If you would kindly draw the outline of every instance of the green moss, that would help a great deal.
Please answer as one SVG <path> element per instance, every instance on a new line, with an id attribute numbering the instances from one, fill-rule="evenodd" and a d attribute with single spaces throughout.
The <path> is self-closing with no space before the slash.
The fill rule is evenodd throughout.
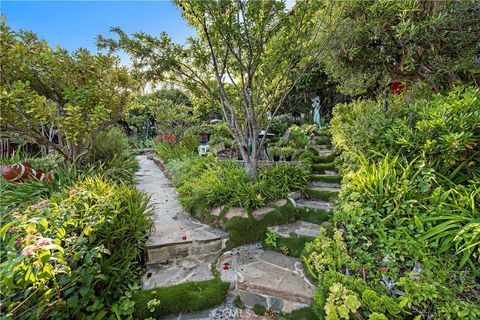
<path id="1" fill-rule="evenodd" d="M 239 295 L 237 295 L 234 299 L 233 304 L 236 308 L 241 309 L 245 309 L 245 306 Z"/>
<path id="2" fill-rule="evenodd" d="M 314 142 L 318 145 L 328 145 L 328 146 L 332 145 L 331 140 L 327 139 L 329 140 L 325 139 L 318 139 Z"/>
<path id="3" fill-rule="evenodd" d="M 301 216 L 298 209 L 294 208 L 289 202 L 287 205 L 278 208 L 267 214 L 262 220 L 258 221 L 251 217 L 248 218 L 234 217 L 225 223 L 225 228 L 229 233 L 229 240 L 226 247 L 231 248 L 245 244 L 261 241 L 267 232 L 267 227 L 276 225 L 285 224 L 298 220 Z"/>
<path id="4" fill-rule="evenodd" d="M 255 304 L 253 307 L 253 310 L 256 315 L 260 316 L 264 316 L 267 310 L 265 307 L 259 304 Z"/>
<path id="5" fill-rule="evenodd" d="M 338 155 L 334 152 L 330 153 L 332 154 L 327 155 L 323 155 L 313 156 L 312 159 L 314 162 L 315 163 L 327 163 L 332 162 L 336 159 L 334 158 Z"/>
<path id="6" fill-rule="evenodd" d="M 318 156 L 319 153 L 317 149 L 313 147 L 308 147 L 310 148 L 305 149 L 310 152 L 314 155 Z"/>
<path id="7" fill-rule="evenodd" d="M 301 212 L 300 219 L 301 220 L 317 224 L 321 224 L 330 219 L 331 215 L 327 210 L 319 209 L 315 210 L 311 209 L 297 209 Z"/>
<path id="8" fill-rule="evenodd" d="M 314 240 L 315 239 L 311 237 L 301 236 L 302 237 L 282 238 L 278 238 L 276 244 L 277 242 L 277 247 L 272 247 L 268 246 L 268 249 L 279 252 L 294 257 L 300 257 L 304 249 L 307 242 Z M 285 248 L 289 250 L 285 252 Z"/>
<path id="9" fill-rule="evenodd" d="M 310 198 L 319 200 L 328 201 L 333 199 L 337 197 L 338 195 L 338 191 L 325 191 L 327 190 L 310 189 L 310 188 L 305 190 L 305 194 L 307 194 Z"/>
<path id="10" fill-rule="evenodd" d="M 140 291 L 134 296 L 135 304 L 135 319 L 141 319 L 152 317 L 157 318 L 169 315 L 183 313 L 205 310 L 214 307 L 224 302 L 229 286 L 230 285 L 216 278 L 208 281 L 198 282 L 188 282 L 168 287 L 157 288 L 144 291 Z M 147 306 L 148 302 L 153 299 L 159 299 L 160 303 L 153 312 L 149 311 Z"/>
<path id="11" fill-rule="evenodd" d="M 318 318 L 315 313 L 311 307 L 307 307 L 301 309 L 295 310 L 290 313 L 286 314 L 283 314 L 281 318 L 285 320 L 317 320 Z"/>
<path id="12" fill-rule="evenodd" d="M 312 181 L 317 181 L 333 183 L 340 183 L 342 180 L 342 176 L 338 175 L 312 175 L 311 178 Z"/>
<path id="13" fill-rule="evenodd" d="M 312 168 L 314 172 L 323 172 L 326 170 L 335 170 L 335 162 L 331 161 L 333 162 L 325 163 L 320 163 L 312 165 Z"/>

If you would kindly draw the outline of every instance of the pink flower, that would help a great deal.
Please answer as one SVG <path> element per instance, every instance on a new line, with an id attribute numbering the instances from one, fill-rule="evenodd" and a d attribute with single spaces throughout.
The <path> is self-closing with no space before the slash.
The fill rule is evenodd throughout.
<path id="1" fill-rule="evenodd" d="M 420 282 L 420 277 L 417 273 L 413 273 L 412 277 L 413 279 L 414 280 L 418 282 L 419 280 Z"/>
<path id="2" fill-rule="evenodd" d="M 70 194 L 68 195 L 73 195 L 77 193 L 77 190 L 73 189 L 68 192 Z"/>
<path id="3" fill-rule="evenodd" d="M 38 247 L 35 245 L 29 245 L 25 247 L 21 252 L 22 255 L 27 256 L 32 255 L 37 251 Z"/>
<path id="4" fill-rule="evenodd" d="M 29 242 L 32 242 L 36 241 L 37 237 L 35 234 L 28 234 L 30 235 L 26 236 L 25 240 Z"/>
<path id="5" fill-rule="evenodd" d="M 39 208 L 39 205 L 35 204 L 33 205 L 31 205 L 30 208 L 31 210 L 35 210 Z"/>
<path id="6" fill-rule="evenodd" d="M 16 212 L 12 213 L 12 217 L 16 219 L 20 219 L 24 216 L 18 212 L 17 210 Z"/>
<path id="7" fill-rule="evenodd" d="M 53 239 L 49 238 L 40 238 L 37 242 L 37 246 L 42 246 L 50 244 L 53 242 Z"/>
<path id="8" fill-rule="evenodd" d="M 15 242 L 16 247 L 17 246 L 21 244 L 23 239 L 23 237 L 19 237 Z"/>
<path id="9" fill-rule="evenodd" d="M 38 204 L 39 207 L 43 207 L 49 205 L 51 203 L 50 200 L 46 199 L 47 200 L 44 200 L 39 203 Z"/>

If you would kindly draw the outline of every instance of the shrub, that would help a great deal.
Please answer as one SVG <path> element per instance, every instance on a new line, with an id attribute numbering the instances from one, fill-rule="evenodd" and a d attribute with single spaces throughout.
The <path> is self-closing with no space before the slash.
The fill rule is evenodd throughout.
<path id="1" fill-rule="evenodd" d="M 6 216 L 6 223 L 0 231 L 0 237 L 2 241 L 0 275 L 2 287 L 1 298 L 5 314 L 16 319 L 28 319 L 37 317 L 40 313 L 43 318 L 66 319 L 113 315 L 114 310 L 122 309 L 127 314 L 132 311 L 133 304 L 123 295 L 132 289 L 128 284 L 137 280 L 143 271 L 142 265 L 144 245 L 148 230 L 152 227 L 147 196 L 127 186 L 108 183 L 100 179 L 86 178 L 67 193 L 66 191 L 23 210 Z M 124 308 L 129 304 L 132 308 Z"/>
<path id="2" fill-rule="evenodd" d="M 209 208 L 223 206 L 227 208 L 238 206 L 250 209 L 262 207 L 266 205 L 268 201 L 275 200 L 284 197 L 290 192 L 296 190 L 302 190 L 306 185 L 309 175 L 309 171 L 298 166 L 287 164 L 278 164 L 264 168 L 260 172 L 257 181 L 253 180 L 239 164 L 229 161 L 220 161 L 212 158 L 204 162 L 192 160 L 185 162 L 186 166 L 195 166 L 195 169 L 183 167 L 183 172 L 176 183 L 181 194 L 180 200 L 189 211 L 200 204 Z M 180 165 L 176 170 L 180 173 Z"/>
<path id="3" fill-rule="evenodd" d="M 262 192 L 268 195 L 268 198 L 273 199 L 278 199 L 287 196 L 291 191 L 302 190 L 306 187 L 310 177 L 310 171 L 306 168 L 290 164 L 283 163 L 272 165 L 260 170 L 258 180 L 262 182 L 265 188 Z"/>
<path id="4" fill-rule="evenodd" d="M 128 139 L 124 132 L 120 129 L 116 127 L 112 127 L 99 133 L 95 139 L 94 139 L 91 151 L 89 155 L 89 161 L 101 161 L 105 162 L 109 161 L 115 157 L 120 155 L 126 151 L 128 147 Z"/>
<path id="5" fill-rule="evenodd" d="M 180 144 L 173 144 L 166 142 L 163 142 L 156 144 L 156 152 L 163 161 L 167 163 L 174 160 L 181 160 L 186 159 L 195 155 L 195 150 L 187 147 Z"/>
<path id="6" fill-rule="evenodd" d="M 291 133 L 288 141 L 288 145 L 296 149 L 303 149 L 308 143 L 308 138 L 307 136 L 301 128 L 297 126 L 293 126 L 292 128 L 291 126 Z"/>
<path id="7" fill-rule="evenodd" d="M 292 125 L 293 121 L 293 119 L 291 115 L 286 114 L 284 115 L 280 115 L 273 117 L 270 126 L 269 131 L 275 134 L 281 135 Z"/>

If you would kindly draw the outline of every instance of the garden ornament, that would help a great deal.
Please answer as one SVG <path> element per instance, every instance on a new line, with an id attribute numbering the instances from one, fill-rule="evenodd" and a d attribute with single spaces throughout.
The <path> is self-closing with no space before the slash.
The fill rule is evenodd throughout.
<path id="1" fill-rule="evenodd" d="M 1 168 L 1 172 L 3 177 L 7 180 L 13 182 L 23 182 L 27 181 L 31 179 L 31 177 L 35 177 L 37 180 L 50 182 L 53 177 L 53 171 L 48 171 L 50 172 L 45 173 L 40 170 L 35 170 L 30 163 L 26 162 L 22 162 L 24 163 L 19 163 L 6 166 Z"/>
<path id="2" fill-rule="evenodd" d="M 319 127 L 317 128 L 321 128 L 321 122 L 320 109 L 321 111 L 320 99 L 318 96 L 314 96 L 316 97 L 312 98 L 313 115 L 313 119 L 314 123 Z"/>
<path id="3" fill-rule="evenodd" d="M 198 148 L 198 153 L 200 156 L 205 155 L 207 154 L 210 149 L 210 146 L 204 141 L 202 142 L 201 143 Z"/>

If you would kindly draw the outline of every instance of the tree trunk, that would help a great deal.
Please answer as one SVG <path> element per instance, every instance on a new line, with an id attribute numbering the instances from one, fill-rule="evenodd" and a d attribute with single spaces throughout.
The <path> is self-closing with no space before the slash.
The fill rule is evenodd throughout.
<path id="1" fill-rule="evenodd" d="M 246 159 L 244 157 L 244 165 L 245 169 L 250 176 L 254 179 L 255 179 L 256 181 L 258 172 L 257 173 L 258 158 L 252 154 L 253 155 L 249 155 Z"/>
<path id="2" fill-rule="evenodd" d="M 69 154 L 67 161 L 69 162 L 68 165 L 70 166 L 74 166 L 78 168 L 81 167 L 81 162 L 83 158 L 84 154 L 82 154 L 83 148 L 83 146 L 75 143 L 72 141 L 68 141 L 68 146 L 69 150 L 68 151 L 68 156 Z"/>
<path id="3" fill-rule="evenodd" d="M 258 155 L 256 155 L 256 152 L 252 152 L 252 154 L 249 154 L 246 146 L 244 146 L 241 144 L 239 144 L 240 148 L 240 152 L 242 156 L 243 160 L 243 164 L 246 171 L 252 178 L 256 179 L 257 177 L 257 173 Z"/>

